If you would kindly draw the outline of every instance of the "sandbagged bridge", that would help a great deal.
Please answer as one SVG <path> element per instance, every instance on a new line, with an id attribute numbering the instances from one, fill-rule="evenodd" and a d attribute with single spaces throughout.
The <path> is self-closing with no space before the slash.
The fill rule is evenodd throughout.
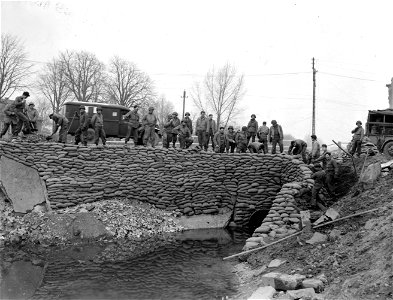
<path id="1" fill-rule="evenodd" d="M 252 214 L 257 211 L 265 211 L 261 234 L 267 234 L 273 231 L 276 236 L 285 235 L 297 230 L 300 219 L 296 205 L 296 198 L 312 187 L 311 171 L 300 161 L 285 155 L 223 154 L 186 150 L 139 148 L 116 146 L 104 148 L 86 147 L 53 143 L 8 143 L 0 141 L 0 152 L 3 170 L 6 160 L 29 167 L 37 171 L 43 183 L 50 207 L 56 209 L 118 197 L 125 197 L 151 203 L 160 209 L 177 211 L 186 216 L 201 215 L 214 215 L 230 213 L 233 222 L 240 226 L 247 224 Z M 24 188 L 22 183 L 20 189 Z"/>

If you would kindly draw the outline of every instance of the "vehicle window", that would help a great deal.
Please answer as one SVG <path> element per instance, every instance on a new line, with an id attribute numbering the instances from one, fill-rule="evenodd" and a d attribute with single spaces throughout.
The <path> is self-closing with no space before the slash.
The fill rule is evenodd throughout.
<path id="1" fill-rule="evenodd" d="M 113 113 L 112 111 L 112 116 L 115 117 L 119 114 L 115 111 Z"/>

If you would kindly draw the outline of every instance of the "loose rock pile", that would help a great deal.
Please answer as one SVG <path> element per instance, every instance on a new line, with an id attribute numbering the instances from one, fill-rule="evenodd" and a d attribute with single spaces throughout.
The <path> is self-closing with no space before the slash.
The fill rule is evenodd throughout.
<path id="1" fill-rule="evenodd" d="M 274 205 L 257 236 L 286 234 L 290 229 L 298 229 L 299 218 L 295 199 L 302 189 L 309 189 L 313 184 L 309 169 L 301 162 L 284 155 L 222 154 L 169 149 L 133 148 L 118 146 L 103 148 L 93 148 L 51 143 L 10 143 L 0 142 L 0 154 L 8 157 L 36 169 L 41 177 L 46 183 L 49 201 L 52 209 L 60 209 L 83 203 L 89 203 L 115 197 L 124 197 L 150 203 L 161 209 L 177 212 L 189 216 L 201 214 L 216 214 L 235 209 L 234 222 L 239 225 L 245 224 L 252 213 L 261 209 L 269 210 Z M 276 230 L 282 227 L 286 230 Z"/>

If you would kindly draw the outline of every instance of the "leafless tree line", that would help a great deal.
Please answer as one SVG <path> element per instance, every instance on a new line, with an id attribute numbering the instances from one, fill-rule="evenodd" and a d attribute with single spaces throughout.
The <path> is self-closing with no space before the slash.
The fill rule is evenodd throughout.
<path id="1" fill-rule="evenodd" d="M 164 95 L 156 96 L 153 82 L 149 76 L 141 70 L 133 63 L 117 56 L 113 57 L 107 66 L 92 53 L 84 51 L 74 51 L 68 50 L 61 53 L 43 66 L 36 76 L 30 82 L 33 64 L 27 60 L 27 53 L 22 43 L 17 37 L 6 34 L 1 35 L 0 81 L 0 98 L 11 97 L 15 91 L 34 87 L 51 106 L 52 111 L 59 112 L 66 101 L 103 102 L 122 105 L 130 108 L 135 105 L 140 106 L 140 113 L 147 112 L 148 106 L 154 106 L 160 125 L 164 123 L 168 114 L 173 112 L 173 104 L 166 99 Z M 227 63 L 222 68 L 209 70 L 203 81 L 195 83 L 191 92 L 191 98 L 198 109 L 214 114 L 217 119 L 217 124 L 225 126 L 240 112 L 239 104 L 244 94 L 244 75 L 238 75 L 235 67 Z"/>
<path id="2" fill-rule="evenodd" d="M 133 63 L 116 56 L 106 66 L 92 53 L 84 51 L 72 51 L 68 50 L 63 52 L 44 65 L 35 80 L 33 80 L 33 85 L 52 106 L 53 111 L 59 112 L 65 102 L 71 100 L 85 102 L 106 102 L 131 107 L 135 105 L 149 105 L 154 101 L 155 97 L 153 81 Z M 32 64 L 27 62 L 27 54 L 23 45 L 16 37 L 6 34 L 2 34 L 1 41 L 0 80 L 0 98 L 11 97 L 16 90 L 31 87 L 28 83 L 28 79 L 31 74 Z"/>

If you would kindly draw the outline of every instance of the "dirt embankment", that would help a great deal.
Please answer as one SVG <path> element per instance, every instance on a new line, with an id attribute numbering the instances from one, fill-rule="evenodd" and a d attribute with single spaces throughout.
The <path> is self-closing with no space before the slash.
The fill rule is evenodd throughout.
<path id="1" fill-rule="evenodd" d="M 323 274 L 328 278 L 324 292 L 318 295 L 318 299 L 393 299 L 393 170 L 387 176 L 379 179 L 374 188 L 362 192 L 354 197 L 354 191 L 359 188 L 355 185 L 347 194 L 332 205 L 338 211 L 341 217 L 376 208 L 382 208 L 375 212 L 337 222 L 314 230 L 328 236 L 328 241 L 318 244 L 311 245 L 295 237 L 245 257 L 246 262 L 240 263 L 237 269 L 243 285 L 239 293 L 239 299 L 248 298 L 260 285 L 262 275 L 268 272 L 280 272 L 288 274 L 298 273 L 310 278 Z M 275 269 L 268 268 L 262 272 L 257 272 L 273 260 L 278 258 L 288 262 Z M 356 160 L 356 167 L 360 170 L 365 160 L 361 158 Z M 379 158 L 372 158 L 369 163 L 373 162 Z"/>

